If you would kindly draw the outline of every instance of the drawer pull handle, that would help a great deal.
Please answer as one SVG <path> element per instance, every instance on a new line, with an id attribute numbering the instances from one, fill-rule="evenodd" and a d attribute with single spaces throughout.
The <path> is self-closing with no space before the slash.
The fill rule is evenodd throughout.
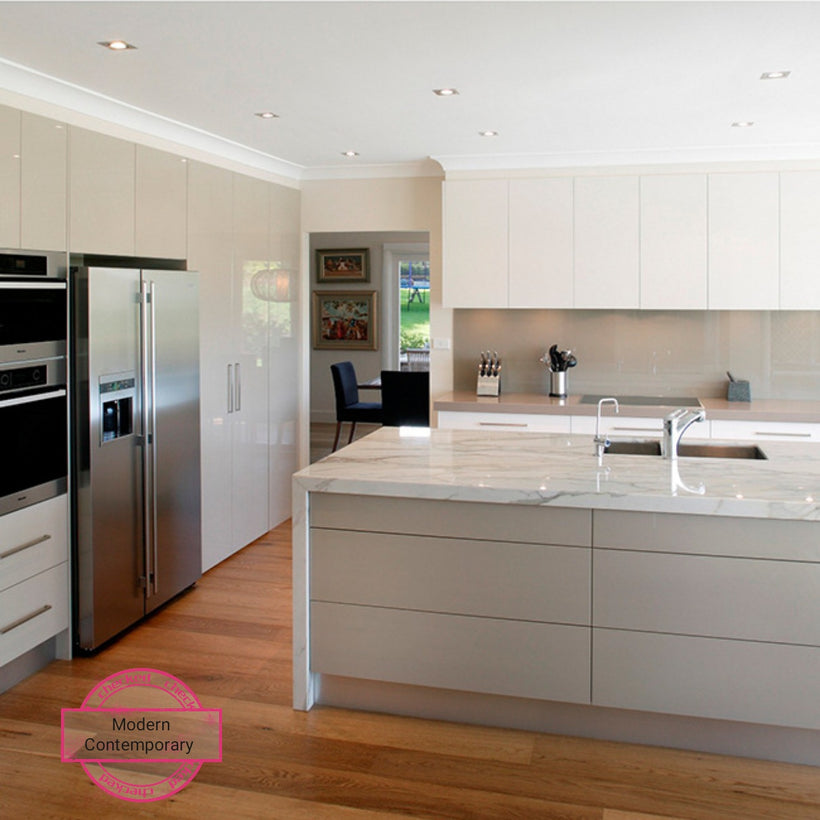
<path id="1" fill-rule="evenodd" d="M 811 438 L 811 433 L 801 432 L 790 432 L 768 431 L 756 431 L 755 436 L 773 436 L 797 438 Z"/>
<path id="2" fill-rule="evenodd" d="M 609 427 L 610 431 L 629 432 L 645 432 L 657 434 L 662 433 L 659 427 L 635 427 L 613 426 Z"/>
<path id="3" fill-rule="evenodd" d="M 497 422 L 487 422 L 481 421 L 478 426 L 503 427 L 509 427 L 524 428 L 528 427 L 528 423 Z"/>
<path id="4" fill-rule="evenodd" d="M 0 635 L 4 635 L 8 633 L 27 622 L 52 609 L 52 605 L 46 604 L 38 609 L 20 618 L 4 627 L 0 628 Z"/>
<path id="5" fill-rule="evenodd" d="M 0 560 L 9 557 L 46 541 L 50 540 L 51 536 L 47 534 L 35 539 L 11 548 L 0 554 Z"/>

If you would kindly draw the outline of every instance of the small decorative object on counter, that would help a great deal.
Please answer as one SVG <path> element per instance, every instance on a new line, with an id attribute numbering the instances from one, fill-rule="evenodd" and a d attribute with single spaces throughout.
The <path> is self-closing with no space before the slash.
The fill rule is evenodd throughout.
<path id="1" fill-rule="evenodd" d="M 750 384 L 748 380 L 736 380 L 728 370 L 727 375 L 729 379 L 727 394 L 727 401 L 751 402 L 750 389 Z"/>
<path id="2" fill-rule="evenodd" d="M 553 397 L 566 398 L 567 394 L 567 370 L 577 365 L 577 360 L 571 350 L 559 351 L 557 345 L 553 344 L 540 360 L 549 370 L 549 395 Z"/>
<path id="3" fill-rule="evenodd" d="M 501 361 L 496 351 L 490 352 L 481 351 L 477 382 L 477 396 L 498 396 L 500 393 L 500 377 Z"/>

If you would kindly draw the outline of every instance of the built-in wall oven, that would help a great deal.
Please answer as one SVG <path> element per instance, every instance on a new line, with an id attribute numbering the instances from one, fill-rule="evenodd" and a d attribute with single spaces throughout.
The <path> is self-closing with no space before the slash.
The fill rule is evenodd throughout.
<path id="1" fill-rule="evenodd" d="M 64 493 L 67 488 L 67 379 L 66 365 L 67 309 L 66 256 L 60 253 L 12 250 L 0 252 L 0 451 L 3 465 L 0 471 L 0 515 Z"/>

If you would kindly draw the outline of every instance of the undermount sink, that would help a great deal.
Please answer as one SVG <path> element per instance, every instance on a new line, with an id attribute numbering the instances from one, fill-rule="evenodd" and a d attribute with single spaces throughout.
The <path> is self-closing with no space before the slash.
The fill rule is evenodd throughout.
<path id="1" fill-rule="evenodd" d="M 678 447 L 678 457 L 743 459 L 762 460 L 768 459 L 766 455 L 757 445 L 746 444 L 681 443 Z M 640 455 L 661 456 L 661 445 L 659 440 L 650 439 L 648 440 L 612 441 L 604 452 L 608 454 Z"/>

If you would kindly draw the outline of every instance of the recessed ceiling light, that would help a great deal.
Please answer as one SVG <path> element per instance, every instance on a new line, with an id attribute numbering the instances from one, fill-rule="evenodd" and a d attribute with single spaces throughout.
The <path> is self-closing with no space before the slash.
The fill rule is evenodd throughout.
<path id="1" fill-rule="evenodd" d="M 130 44 L 123 40 L 114 40 L 110 41 L 99 41 L 98 44 L 111 50 L 117 51 L 130 50 L 135 50 L 136 46 Z"/>
<path id="2" fill-rule="evenodd" d="M 272 112 L 268 111 L 264 111 L 262 112 L 258 112 L 254 115 L 263 119 L 269 119 L 278 118 L 278 115 Z"/>
<path id="3" fill-rule="evenodd" d="M 348 151 L 342 152 L 343 156 L 350 158 L 356 157 L 359 156 L 359 153 L 355 151 L 349 150 Z"/>
<path id="4" fill-rule="evenodd" d="M 482 130 L 477 133 L 483 137 L 493 137 L 498 136 L 498 132 L 494 130 Z"/>
<path id="5" fill-rule="evenodd" d="M 752 121 L 736 121 L 731 124 L 732 127 L 739 128 L 745 128 L 752 127 L 755 123 Z"/>
<path id="6" fill-rule="evenodd" d="M 779 71 L 765 72 L 760 77 L 761 80 L 784 79 L 788 78 L 791 72 L 787 70 L 783 70 Z"/>
<path id="7" fill-rule="evenodd" d="M 432 92 L 438 96 L 454 96 L 459 94 L 459 91 L 457 89 L 450 87 L 446 87 L 444 88 L 434 89 Z"/>

